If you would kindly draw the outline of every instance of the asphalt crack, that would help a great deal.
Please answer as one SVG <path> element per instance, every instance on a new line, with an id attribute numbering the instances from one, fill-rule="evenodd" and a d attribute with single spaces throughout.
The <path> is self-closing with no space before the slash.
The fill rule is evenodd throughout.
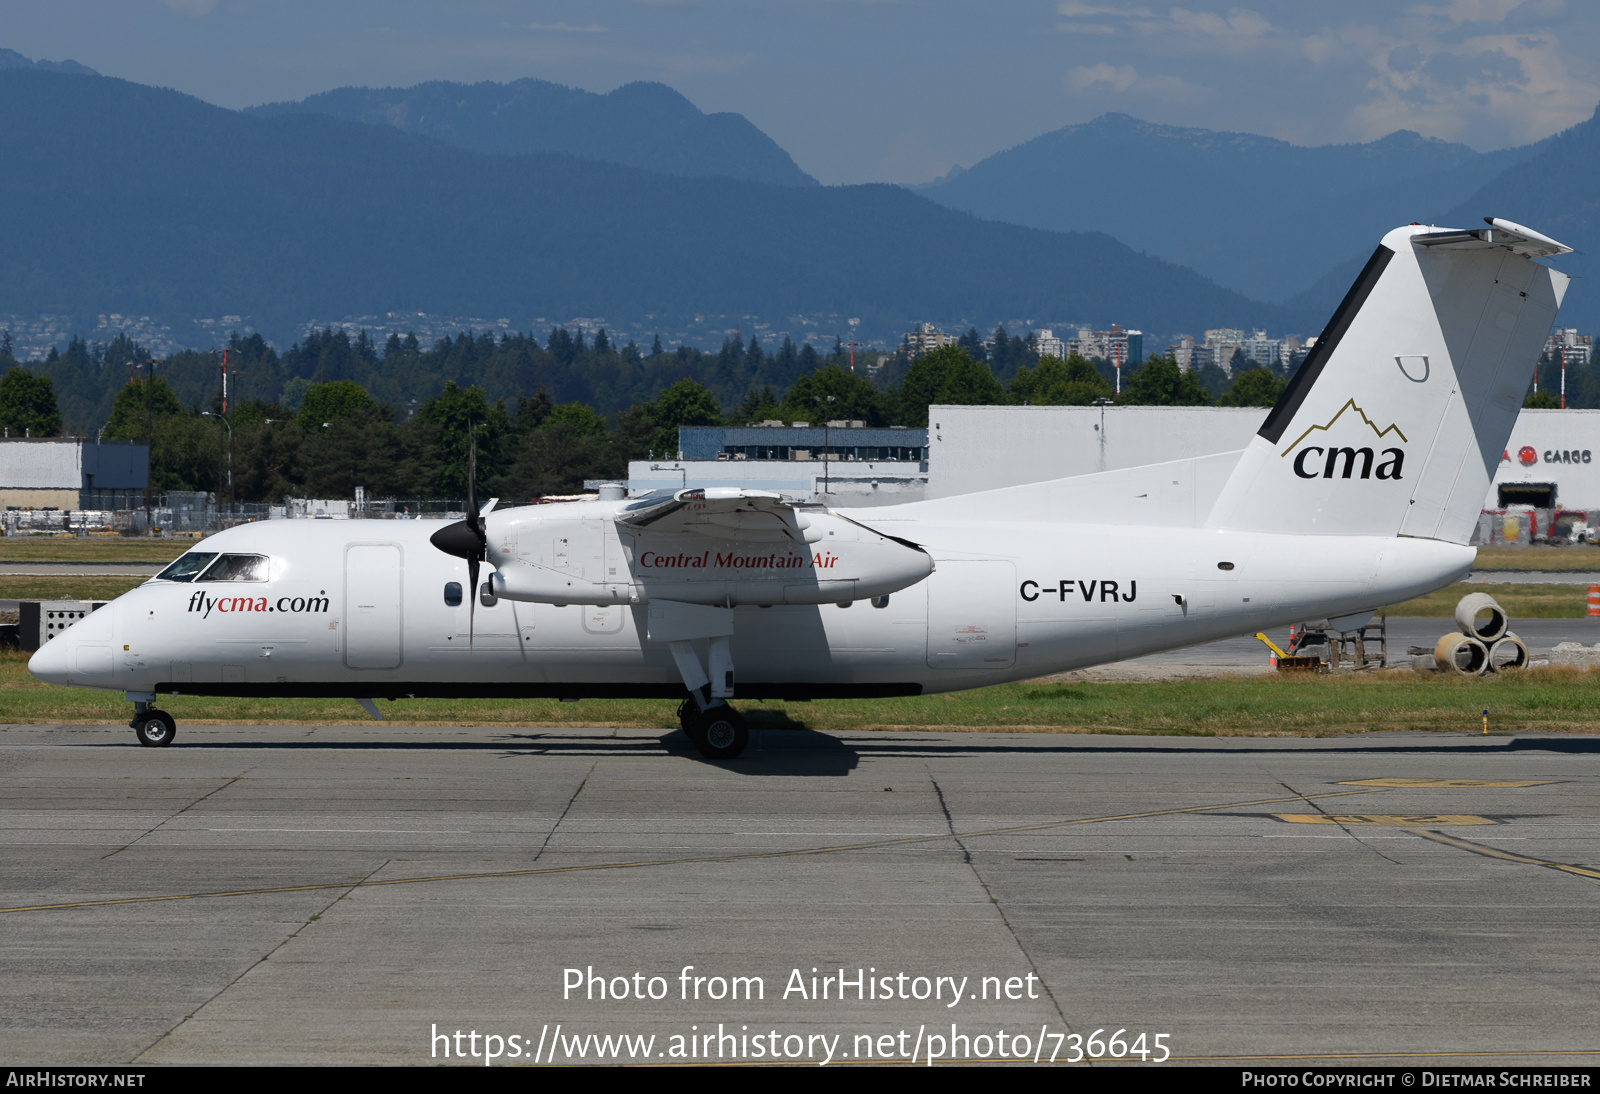
<path id="1" fill-rule="evenodd" d="M 368 881 L 393 861 L 386 859 L 366 875 L 348 885 L 306 918 L 300 926 L 250 964 L 192 1011 L 181 1018 L 144 1049 L 133 1056 L 129 1063 L 138 1063 L 140 1059 L 152 1051 L 248 975 L 299 936 L 300 932 L 312 923 L 318 921 L 332 906 Z"/>
<path id="2" fill-rule="evenodd" d="M 1044 991 L 1050 1005 L 1054 1009 L 1068 1034 L 1073 1032 L 1070 1022 L 1066 1017 L 1057 998 L 1033 957 L 1018 935 L 997 895 L 979 870 L 962 834 L 958 832 L 942 788 L 929 769 L 928 776 L 944 816 L 951 838 L 962 853 L 963 860 L 986 895 L 1003 925 Z"/>
<path id="3" fill-rule="evenodd" d="M 201 803 L 243 779 L 244 775 L 235 775 L 223 784 L 204 794 L 169 816 L 164 818 L 149 829 L 113 852 L 102 856 L 102 861 L 117 855 L 143 840 L 173 820 L 181 816 Z"/>

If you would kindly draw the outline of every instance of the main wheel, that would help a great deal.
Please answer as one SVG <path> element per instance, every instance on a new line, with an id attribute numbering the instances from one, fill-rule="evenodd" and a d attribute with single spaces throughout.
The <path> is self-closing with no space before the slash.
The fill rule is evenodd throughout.
<path id="1" fill-rule="evenodd" d="M 720 704 L 701 713 L 691 737 L 702 755 L 710 759 L 731 759 L 739 756 L 748 744 L 748 731 L 746 723 L 737 710 L 725 704 Z"/>
<path id="2" fill-rule="evenodd" d="M 142 718 L 137 719 L 133 728 L 141 745 L 147 747 L 167 747 L 176 736 L 176 724 L 171 715 L 164 711 L 152 709 L 145 712 Z"/>
<path id="3" fill-rule="evenodd" d="M 700 712 L 699 706 L 692 697 L 683 701 L 676 712 L 681 728 L 686 733 L 690 733 L 696 725 Z"/>

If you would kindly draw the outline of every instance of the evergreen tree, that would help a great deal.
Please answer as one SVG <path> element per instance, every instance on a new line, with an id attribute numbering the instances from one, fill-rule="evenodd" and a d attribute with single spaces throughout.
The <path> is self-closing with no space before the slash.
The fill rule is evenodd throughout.
<path id="1" fill-rule="evenodd" d="M 1259 407 L 1270 408 L 1275 404 L 1286 386 L 1275 370 L 1264 367 L 1256 367 L 1242 372 L 1237 375 L 1231 388 L 1217 400 L 1217 405 L 1229 407 Z"/>
<path id="2" fill-rule="evenodd" d="M 53 437 L 61 432 L 61 419 L 51 381 L 48 377 L 37 375 L 19 366 L 12 365 L 0 378 L 0 425 L 13 437 Z"/>
<path id="3" fill-rule="evenodd" d="M 873 426 L 889 425 L 891 416 L 886 396 L 867 379 L 834 361 L 822 369 L 801 377 L 784 397 L 782 413 L 774 416 L 788 421 L 801 420 L 816 422 L 831 420 L 862 420 Z"/>
<path id="4" fill-rule="evenodd" d="M 314 429 L 319 428 L 325 423 L 353 416 L 359 410 L 372 402 L 368 392 L 358 384 L 347 380 L 314 383 L 305 391 L 297 417 L 302 428 Z"/>
<path id="5" fill-rule="evenodd" d="M 714 397 L 703 385 L 691 379 L 682 379 L 670 386 L 645 409 L 656 424 L 657 431 L 650 447 L 652 458 L 676 459 L 679 448 L 677 431 L 680 426 L 713 426 L 723 424 L 723 417 Z"/>
<path id="6" fill-rule="evenodd" d="M 961 347 L 950 345 L 932 351 L 916 359 L 908 369 L 898 392 L 900 424 L 923 426 L 928 425 L 928 408 L 930 404 L 989 405 L 1004 402 L 1004 392 L 987 365 L 974 359 Z"/>
<path id="7" fill-rule="evenodd" d="M 1153 355 L 1128 378 L 1119 402 L 1125 405 L 1198 406 L 1211 405 L 1211 400 L 1191 373 L 1180 370 L 1174 358 Z"/>
<path id="8" fill-rule="evenodd" d="M 754 422 L 780 419 L 783 412 L 772 387 L 768 384 L 759 391 L 753 387 L 749 389 L 738 407 L 730 417 L 732 424 L 744 425 Z"/>
<path id="9" fill-rule="evenodd" d="M 416 420 L 421 431 L 422 457 L 429 465 L 433 488 L 445 496 L 461 498 L 466 496 L 469 444 L 471 438 L 476 440 L 480 483 L 498 474 L 502 470 L 501 445 L 509 425 L 503 407 L 490 405 L 478 387 L 461 388 L 448 380 L 439 394 L 428 400 L 417 410 Z"/>
<path id="10" fill-rule="evenodd" d="M 1010 401 L 1024 405 L 1090 405 L 1098 398 L 1112 398 L 1112 387 L 1092 364 L 1080 355 L 1073 353 L 1064 361 L 1052 356 L 1041 357 L 1036 368 L 1024 366 L 1018 371 L 1009 388 Z"/>

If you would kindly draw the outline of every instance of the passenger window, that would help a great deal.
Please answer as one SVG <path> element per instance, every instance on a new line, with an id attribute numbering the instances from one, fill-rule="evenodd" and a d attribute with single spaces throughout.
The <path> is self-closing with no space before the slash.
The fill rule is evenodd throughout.
<path id="1" fill-rule="evenodd" d="M 444 602 L 451 607 L 459 607 L 463 599 L 463 588 L 461 584 L 456 582 L 447 582 L 444 587 Z"/>
<path id="2" fill-rule="evenodd" d="M 183 555 L 158 574 L 157 579 L 187 582 L 192 581 L 199 572 L 216 557 L 216 553 L 202 552 L 191 552 Z"/>
<path id="3" fill-rule="evenodd" d="M 266 556 L 245 554 L 223 554 L 197 580 L 203 582 L 227 581 L 232 582 L 248 581 L 253 582 L 266 581 L 268 577 L 268 560 Z"/>

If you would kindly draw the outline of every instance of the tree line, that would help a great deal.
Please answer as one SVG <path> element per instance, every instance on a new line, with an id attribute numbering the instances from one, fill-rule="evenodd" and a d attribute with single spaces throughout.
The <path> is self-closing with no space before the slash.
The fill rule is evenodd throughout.
<path id="1" fill-rule="evenodd" d="M 230 399 L 226 421 L 221 418 L 220 353 L 181 352 L 158 362 L 122 335 L 106 346 L 75 340 L 42 361 L 18 363 L 7 339 L 0 344 L 0 424 L 13 436 L 76 435 L 152 442 L 152 489 L 228 493 L 226 452 L 231 454 L 233 500 L 274 503 L 284 496 L 350 497 L 359 485 L 372 497 L 457 498 L 465 495 L 469 426 L 477 440 L 481 488 L 508 499 L 578 492 L 584 480 L 624 478 L 628 460 L 676 457 L 678 427 L 859 419 L 873 426 L 927 426 L 930 404 L 1089 405 L 1102 398 L 1126 405 L 1271 406 L 1285 383 L 1275 369 L 1242 370 L 1216 398 L 1206 388 L 1204 374 L 1184 372 L 1170 358 L 1155 355 L 1123 375 L 1123 392 L 1115 395 L 1109 362 L 1037 356 L 1030 340 L 1008 335 L 1002 326 L 987 345 L 972 330 L 957 343 L 912 359 L 904 354 L 859 356 L 854 372 L 842 343 L 826 353 L 785 340 L 769 354 L 757 339 L 729 338 L 718 352 L 614 344 L 603 330 L 590 339 L 558 327 L 544 343 L 523 334 L 464 334 L 424 350 L 414 337 L 391 336 L 383 346 L 336 329 L 317 332 L 280 355 L 257 336 L 229 340 Z"/>

